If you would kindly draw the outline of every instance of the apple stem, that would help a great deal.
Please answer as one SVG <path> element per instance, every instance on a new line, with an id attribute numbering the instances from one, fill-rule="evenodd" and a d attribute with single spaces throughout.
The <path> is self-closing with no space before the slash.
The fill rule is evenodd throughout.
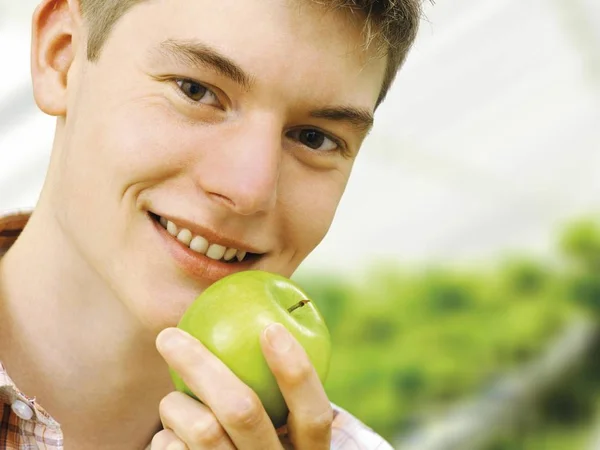
<path id="1" fill-rule="evenodd" d="M 310 300 L 305 299 L 303 300 L 302 300 L 288 309 L 288 312 L 291 313 L 296 310 L 304 306 L 309 303 L 310 303 Z"/>

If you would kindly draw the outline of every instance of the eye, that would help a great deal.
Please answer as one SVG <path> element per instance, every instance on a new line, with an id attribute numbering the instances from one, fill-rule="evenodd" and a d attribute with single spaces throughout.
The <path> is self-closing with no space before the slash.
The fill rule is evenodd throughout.
<path id="1" fill-rule="evenodd" d="M 186 79 L 177 79 L 176 82 L 181 92 L 190 100 L 195 103 L 219 106 L 220 104 L 219 100 L 212 90 L 197 82 Z"/>
<path id="2" fill-rule="evenodd" d="M 333 139 L 329 137 L 324 133 L 316 129 L 298 129 L 300 130 L 295 130 L 288 133 L 288 137 L 294 139 L 313 150 L 317 150 L 325 152 L 333 151 L 340 148 L 340 144 Z"/>

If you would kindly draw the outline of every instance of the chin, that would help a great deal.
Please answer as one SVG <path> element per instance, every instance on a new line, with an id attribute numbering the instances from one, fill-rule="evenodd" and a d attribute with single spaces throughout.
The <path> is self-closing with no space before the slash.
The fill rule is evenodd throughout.
<path id="1" fill-rule="evenodd" d="M 143 329 L 150 332 L 155 335 L 164 329 L 170 327 L 175 327 L 187 309 L 203 290 L 189 290 L 178 288 L 180 289 L 153 289 L 149 292 L 145 289 L 137 292 L 133 296 L 129 296 L 125 302 L 130 312 L 138 321 Z"/>

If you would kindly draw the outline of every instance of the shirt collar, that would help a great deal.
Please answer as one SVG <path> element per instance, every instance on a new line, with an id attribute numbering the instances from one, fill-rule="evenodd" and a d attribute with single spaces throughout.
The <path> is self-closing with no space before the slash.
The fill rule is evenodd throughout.
<path id="1" fill-rule="evenodd" d="M 0 257 L 3 256 L 14 243 L 23 230 L 31 215 L 31 212 L 27 211 L 19 211 L 0 216 Z"/>

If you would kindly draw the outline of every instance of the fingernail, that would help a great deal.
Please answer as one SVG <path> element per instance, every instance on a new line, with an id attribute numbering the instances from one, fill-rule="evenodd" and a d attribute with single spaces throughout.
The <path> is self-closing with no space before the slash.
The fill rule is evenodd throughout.
<path id="1" fill-rule="evenodd" d="M 273 323 L 266 328 L 265 332 L 267 341 L 274 350 L 279 353 L 283 353 L 287 351 L 291 348 L 292 344 L 292 339 L 290 334 L 286 328 L 282 325 L 278 323 Z"/>
<path id="2" fill-rule="evenodd" d="M 175 441 L 177 442 L 173 442 L 168 445 L 167 450 L 187 450 L 187 446 L 183 443 L 179 441 Z"/>

